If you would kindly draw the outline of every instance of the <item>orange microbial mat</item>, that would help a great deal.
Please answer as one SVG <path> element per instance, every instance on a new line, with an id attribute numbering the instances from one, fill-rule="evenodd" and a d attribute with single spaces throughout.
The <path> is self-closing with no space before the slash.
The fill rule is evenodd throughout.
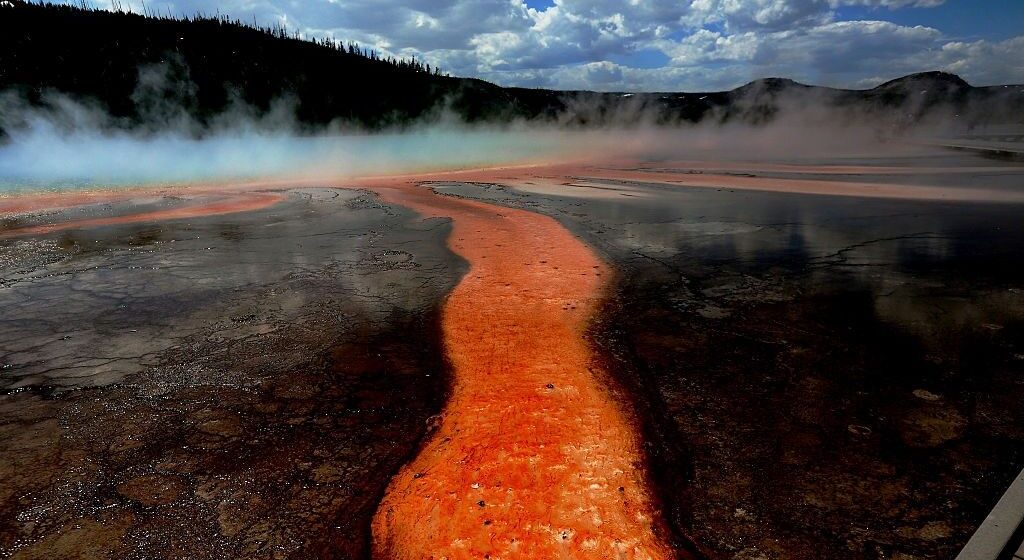
<path id="1" fill-rule="evenodd" d="M 436 429 L 417 457 L 394 478 L 372 524 L 377 556 L 398 559 L 525 558 L 659 559 L 676 557 L 662 535 L 645 478 L 638 436 L 629 418 L 607 390 L 583 335 L 609 277 L 605 266 L 589 248 L 550 217 L 436 194 L 423 186 L 391 183 L 367 184 L 389 202 L 409 207 L 426 217 L 450 217 L 453 221 L 449 246 L 469 263 L 469 271 L 443 305 L 443 333 L 453 379 L 452 393 Z"/>
<path id="2" fill-rule="evenodd" d="M 602 382 L 607 378 L 583 337 L 611 273 L 589 248 L 549 216 L 437 194 L 420 184 L 428 175 L 361 179 L 335 186 L 369 188 L 387 202 L 411 208 L 426 218 L 451 218 L 450 248 L 468 262 L 470 270 L 445 301 L 442 315 L 445 350 L 452 369 L 451 395 L 432 433 L 418 455 L 394 477 L 375 516 L 372 529 L 376 557 L 399 559 L 525 558 L 550 559 L 675 559 L 647 484 L 638 433 L 628 412 Z M 297 185 L 272 184 L 180 190 L 201 197 L 175 208 L 25 226 L 0 233 L 0 237 L 40 234 L 66 229 L 198 217 L 263 209 L 284 200 L 284 193 L 250 190 Z M 128 200 L 154 194 L 134 191 L 66 196 L 37 195 L 0 200 L 0 212 L 11 213 Z M 530 168 L 432 173 L 429 178 L 515 182 L 531 177 Z"/>

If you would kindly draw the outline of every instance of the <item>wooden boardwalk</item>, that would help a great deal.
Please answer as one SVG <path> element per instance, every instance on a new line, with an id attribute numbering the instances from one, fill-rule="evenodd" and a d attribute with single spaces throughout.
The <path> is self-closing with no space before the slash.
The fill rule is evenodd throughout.
<path id="1" fill-rule="evenodd" d="M 957 560 L 1024 560 L 1024 470 L 1017 477 L 957 557 Z"/>

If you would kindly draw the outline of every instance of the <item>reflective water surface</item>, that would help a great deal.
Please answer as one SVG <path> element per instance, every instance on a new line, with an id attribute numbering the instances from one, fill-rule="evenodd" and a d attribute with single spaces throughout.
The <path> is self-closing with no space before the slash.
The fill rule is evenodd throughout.
<path id="1" fill-rule="evenodd" d="M 422 175 L 420 189 L 494 204 L 547 214 L 595 250 L 614 269 L 587 338 L 615 395 L 636 414 L 655 495 L 676 545 L 716 558 L 929 558 L 954 556 L 1024 462 L 1024 203 L 1024 165 L 950 151 L 891 156 L 870 155 L 824 160 L 618 162 Z M 95 220 L 204 204 L 194 192 L 134 194 L 64 208 L 48 203 L 5 214 L 0 229 L 0 308 L 0 549 L 20 558 L 109 557 L 273 558 L 364 557 L 369 553 L 370 521 L 391 478 L 434 430 L 448 390 L 439 311 L 468 268 L 447 246 L 451 218 L 425 218 L 379 194 L 389 187 L 346 183 L 262 188 L 284 198 L 273 206 L 242 212 L 98 224 Z M 58 223 L 63 229 L 25 230 Z"/>
<path id="2" fill-rule="evenodd" d="M 674 527 L 714 556 L 749 558 L 928 558 L 954 556 L 1024 463 L 1024 279 L 1024 205 L 928 201 L 678 187 L 670 184 L 594 178 L 583 172 L 563 187 L 539 188 L 545 176 L 523 177 L 511 185 L 440 183 L 440 191 L 548 212 L 599 249 L 619 268 L 618 287 L 591 338 L 612 360 L 643 411 L 652 465 Z M 944 159 L 944 166 L 1003 166 L 998 172 L 948 174 L 941 182 L 966 189 L 1024 187 L 1021 167 L 967 156 Z M 936 183 L 915 173 L 870 177 L 893 185 Z M 923 163 L 873 159 L 856 165 L 897 166 Z M 814 175 L 816 179 L 847 181 L 864 177 Z M 745 173 L 760 178 L 756 162 Z"/>

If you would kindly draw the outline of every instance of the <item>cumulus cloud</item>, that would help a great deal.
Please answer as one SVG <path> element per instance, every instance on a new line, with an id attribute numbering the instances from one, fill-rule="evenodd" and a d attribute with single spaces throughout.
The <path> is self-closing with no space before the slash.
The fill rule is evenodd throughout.
<path id="1" fill-rule="evenodd" d="M 882 7 L 890 9 L 897 9 L 907 7 L 919 7 L 928 8 L 940 6 L 945 3 L 945 0 L 831 0 L 834 6 L 841 5 L 854 5 L 874 7 Z"/>
<path id="2" fill-rule="evenodd" d="M 309 36 L 354 40 L 392 56 L 416 57 L 456 75 L 481 77 L 504 85 L 616 91 L 708 90 L 730 88 L 759 77 L 782 76 L 808 82 L 847 87 L 868 87 L 886 79 L 913 72 L 939 69 L 956 72 L 975 84 L 1024 82 L 1021 51 L 1024 36 L 1002 41 L 979 39 L 966 43 L 947 30 L 891 23 L 885 17 L 889 10 L 942 9 L 943 0 L 558 0 L 544 9 L 531 8 L 522 0 L 228 0 L 214 3 L 207 0 L 149 0 L 150 10 L 175 14 L 220 13 L 265 24 L 282 23 Z M 837 15 L 842 7 L 867 8 L 872 20 L 840 20 Z M 665 59 L 658 68 L 642 62 L 653 52 Z"/>
<path id="3" fill-rule="evenodd" d="M 741 30 L 748 29 L 783 29 L 799 27 L 826 22 L 831 16 L 829 0 L 696 0 L 693 5 L 703 13 L 704 22 L 722 21 L 729 29 Z"/>

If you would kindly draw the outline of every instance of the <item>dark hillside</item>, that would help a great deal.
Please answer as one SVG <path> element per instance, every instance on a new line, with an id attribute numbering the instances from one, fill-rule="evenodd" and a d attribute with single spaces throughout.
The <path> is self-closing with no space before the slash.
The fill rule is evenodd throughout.
<path id="1" fill-rule="evenodd" d="M 98 103 L 123 126 L 158 126 L 182 114 L 200 125 L 239 103 L 266 114 L 277 99 L 292 103 L 299 123 L 321 125 L 333 122 L 372 129 L 408 123 L 445 109 L 468 122 L 508 122 L 514 119 L 529 119 L 575 126 L 646 121 L 667 124 L 708 119 L 756 124 L 770 121 L 786 108 L 831 107 L 844 111 L 847 117 L 860 120 L 866 114 L 898 127 L 909 126 L 935 113 L 962 120 L 965 129 L 979 123 L 1019 121 L 1024 113 L 1024 86 L 973 87 L 955 75 L 936 72 L 916 74 L 888 82 L 870 90 L 843 90 L 805 85 L 781 77 L 758 80 L 728 92 L 688 93 L 606 93 L 501 87 L 478 79 L 450 77 L 418 61 L 384 59 L 372 51 L 327 40 L 303 40 L 281 28 L 262 28 L 225 18 L 199 15 L 183 19 L 6 0 L 0 3 L 0 92 L 13 91 L 33 105 L 46 105 L 48 93 L 57 92 Z M 0 126 L 16 125 L 7 113 Z"/>
<path id="2" fill-rule="evenodd" d="M 159 65 L 170 83 L 162 92 L 168 101 L 178 103 L 200 121 L 224 110 L 233 96 L 260 110 L 267 110 L 275 99 L 294 97 L 300 122 L 322 124 L 337 119 L 365 125 L 377 126 L 419 117 L 447 98 L 469 120 L 510 117 L 515 107 L 497 86 L 482 81 L 446 77 L 417 62 L 380 60 L 376 54 L 356 47 L 296 39 L 283 29 L 255 28 L 225 19 L 196 16 L 187 20 L 18 2 L 0 10 L 0 90 L 12 88 L 22 91 L 32 102 L 40 102 L 46 90 L 93 98 L 108 106 L 113 116 L 139 120 L 139 72 L 149 65 Z"/>

